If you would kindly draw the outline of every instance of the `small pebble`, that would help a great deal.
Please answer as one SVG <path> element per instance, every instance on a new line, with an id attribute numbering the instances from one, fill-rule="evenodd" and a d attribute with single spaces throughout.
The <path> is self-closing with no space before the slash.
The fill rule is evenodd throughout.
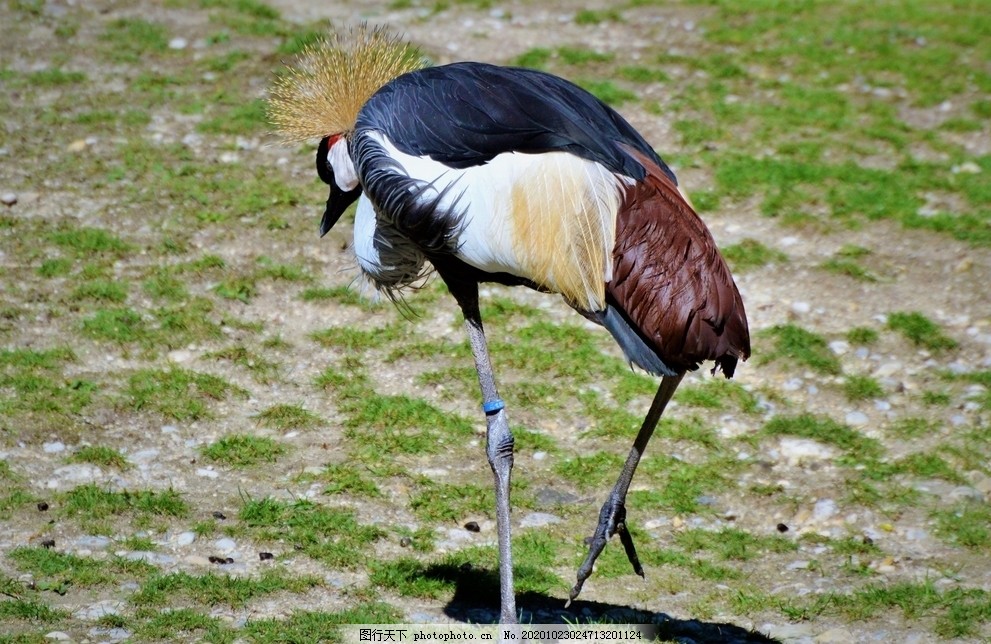
<path id="1" fill-rule="evenodd" d="M 818 522 L 823 522 L 833 517 L 837 512 L 837 503 L 831 499 L 821 499 L 815 503 L 812 514 L 812 520 Z"/>
<path id="2" fill-rule="evenodd" d="M 972 161 L 968 161 L 958 165 L 956 165 L 951 168 L 951 172 L 955 173 L 978 174 L 981 172 L 981 167 L 976 163 Z"/>
<path id="3" fill-rule="evenodd" d="M 404 548 L 408 547 L 412 544 L 412 540 L 409 536 L 405 536 L 400 539 L 399 545 Z"/>
<path id="4" fill-rule="evenodd" d="M 189 531 L 178 534 L 176 541 L 177 546 L 187 546 L 192 544 L 196 539 L 196 533 Z"/>
<path id="5" fill-rule="evenodd" d="M 532 512 L 523 517 L 523 518 L 520 522 L 520 528 L 535 527 L 540 527 L 557 523 L 561 521 L 560 517 L 549 513 L 539 512 Z"/>
<path id="6" fill-rule="evenodd" d="M 80 609 L 74 612 L 73 616 L 79 619 L 91 621 L 106 617 L 106 616 L 119 614 L 123 606 L 123 602 L 112 600 L 104 600 Z"/>
<path id="7" fill-rule="evenodd" d="M 867 424 L 869 420 L 868 416 L 862 412 L 858 411 L 851 411 L 846 414 L 845 421 L 848 425 L 859 426 Z"/>
<path id="8" fill-rule="evenodd" d="M 168 44 L 168 48 L 175 50 L 180 50 L 184 49 L 188 46 L 188 42 L 185 38 L 177 37 L 170 40 Z"/>
<path id="9" fill-rule="evenodd" d="M 797 464 L 809 461 L 826 460 L 833 456 L 833 450 L 829 447 L 810 439 L 786 437 L 779 440 L 779 448 L 781 457 L 788 462 Z"/>
<path id="10" fill-rule="evenodd" d="M 215 542 L 214 547 L 221 552 L 225 554 L 232 552 L 236 548 L 236 544 L 234 540 L 229 538 L 221 538 Z"/>
<path id="11" fill-rule="evenodd" d="M 841 340 L 837 340 L 829 343 L 829 347 L 832 352 L 838 355 L 842 355 L 848 352 L 850 347 L 849 343 Z"/>
<path id="12" fill-rule="evenodd" d="M 111 546 L 112 542 L 110 538 L 102 535 L 84 535 L 77 538 L 73 543 L 73 547 L 78 549 L 93 550 L 104 550 Z"/>
<path id="13" fill-rule="evenodd" d="M 12 192 L 7 192 L 0 195 L 0 202 L 7 206 L 11 206 L 17 203 L 18 198 L 16 194 Z"/>
<path id="14" fill-rule="evenodd" d="M 52 442 L 43 443 L 42 448 L 45 453 L 58 453 L 63 452 L 66 448 L 65 444 L 59 441 Z"/>

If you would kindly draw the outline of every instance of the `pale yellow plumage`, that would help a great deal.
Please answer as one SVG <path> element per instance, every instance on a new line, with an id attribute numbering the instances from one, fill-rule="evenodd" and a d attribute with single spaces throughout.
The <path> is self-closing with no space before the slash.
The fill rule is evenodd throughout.
<path id="1" fill-rule="evenodd" d="M 363 25 L 334 33 L 328 38 L 306 47 L 294 64 L 288 66 L 284 74 L 278 77 L 270 91 L 269 118 L 285 142 L 295 142 L 349 132 L 353 127 L 360 108 L 382 86 L 399 75 L 425 66 L 425 61 L 417 49 L 385 28 Z"/>
<path id="2" fill-rule="evenodd" d="M 605 305 L 605 283 L 611 279 L 611 252 L 615 239 L 615 218 L 619 200 L 617 181 L 610 171 L 596 169 L 588 162 L 567 154 L 544 154 L 537 167 L 513 186 L 510 195 L 510 221 L 513 228 L 513 243 L 521 270 L 549 289 L 560 293 L 573 304 L 585 310 L 601 310 Z"/>

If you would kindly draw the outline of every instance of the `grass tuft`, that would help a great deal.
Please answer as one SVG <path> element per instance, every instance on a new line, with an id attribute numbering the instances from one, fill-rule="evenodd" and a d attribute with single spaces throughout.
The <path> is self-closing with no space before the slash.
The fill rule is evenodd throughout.
<path id="1" fill-rule="evenodd" d="M 772 349 L 759 354 L 760 362 L 768 362 L 782 358 L 787 359 L 821 374 L 838 375 L 841 371 L 841 366 L 838 359 L 829 348 L 825 339 L 819 335 L 793 324 L 785 324 L 772 327 L 760 333 L 761 337 L 773 339 L 774 344 Z"/>
<path id="2" fill-rule="evenodd" d="M 235 467 L 248 467 L 264 462 L 275 462 L 278 458 L 286 453 L 286 448 L 270 438 L 236 434 L 222 438 L 208 446 L 201 449 L 203 456 L 212 461 Z"/>
<path id="3" fill-rule="evenodd" d="M 920 312 L 894 312 L 888 315 L 887 327 L 900 333 L 915 345 L 934 351 L 942 351 L 956 348 L 958 344 L 955 340 L 945 335 L 937 324 L 933 322 Z"/>

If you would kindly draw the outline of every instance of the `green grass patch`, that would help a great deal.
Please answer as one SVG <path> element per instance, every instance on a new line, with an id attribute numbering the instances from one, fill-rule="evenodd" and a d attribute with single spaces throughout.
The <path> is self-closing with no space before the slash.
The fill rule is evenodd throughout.
<path id="1" fill-rule="evenodd" d="M 377 527 L 359 523 L 352 511 L 321 506 L 305 500 L 290 502 L 280 501 L 269 497 L 257 500 L 246 500 L 239 513 L 239 518 L 257 540 L 289 544 L 294 548 L 329 566 L 352 568 L 366 563 L 368 559 L 368 548 L 385 534 Z"/>
<path id="2" fill-rule="evenodd" d="M 440 483 L 427 479 L 423 479 L 418 482 L 417 488 L 410 500 L 410 508 L 419 519 L 431 523 L 464 521 L 482 516 L 487 516 L 495 505 L 492 485 L 480 485 L 467 483 L 455 484 Z"/>
<path id="3" fill-rule="evenodd" d="M 108 23 L 102 38 L 106 44 L 106 54 L 113 62 L 124 63 L 137 63 L 151 55 L 160 54 L 168 51 L 169 36 L 167 28 L 163 25 L 141 19 L 121 18 Z"/>
<path id="4" fill-rule="evenodd" d="M 188 292 L 185 283 L 169 271 L 163 270 L 159 270 L 149 277 L 143 283 L 143 289 L 147 294 L 156 299 L 172 302 L 178 302 L 184 300 L 188 297 Z"/>
<path id="5" fill-rule="evenodd" d="M 959 503 L 951 508 L 938 510 L 933 513 L 937 526 L 936 534 L 951 543 L 959 545 L 971 550 L 988 551 L 991 546 L 991 508 L 984 503 Z"/>
<path id="6" fill-rule="evenodd" d="M 888 315 L 887 324 L 888 328 L 901 334 L 915 345 L 934 351 L 942 351 L 956 348 L 958 343 L 943 333 L 939 325 L 929 319 L 923 314 L 919 312 L 894 312 Z"/>
<path id="7" fill-rule="evenodd" d="M 129 376 L 125 390 L 125 405 L 136 411 L 152 411 L 165 417 L 180 421 L 190 421 L 209 417 L 209 402 L 223 399 L 230 394 L 244 396 L 248 393 L 216 376 L 173 367 L 166 370 L 143 369 Z"/>
<path id="8" fill-rule="evenodd" d="M 915 453 L 897 460 L 894 465 L 898 471 L 906 473 L 922 478 L 940 478 L 963 486 L 968 482 L 955 468 L 940 455 L 935 453 Z"/>
<path id="9" fill-rule="evenodd" d="M 97 386 L 88 380 L 65 378 L 63 371 L 66 365 L 78 361 L 73 351 L 65 347 L 48 349 L 0 349 L 0 415 L 10 416 L 32 414 L 45 416 L 54 421 L 59 416 L 61 424 L 65 422 L 64 416 L 77 414 L 92 402 Z"/>
<path id="10" fill-rule="evenodd" d="M 250 135 L 263 133 L 268 131 L 270 127 L 266 109 L 266 103 L 260 99 L 247 101 L 243 104 L 230 107 L 225 113 L 205 120 L 196 126 L 199 131 L 207 134 L 238 135 Z"/>
<path id="11" fill-rule="evenodd" d="M 532 48 L 513 59 L 512 64 L 516 66 L 537 69 L 544 69 L 553 56 L 552 50 L 544 48 Z"/>
<path id="12" fill-rule="evenodd" d="M 583 79 L 579 79 L 575 82 L 586 90 L 608 105 L 619 106 L 638 99 L 638 95 L 634 92 L 621 87 L 609 80 Z"/>
<path id="13" fill-rule="evenodd" d="M 830 272 L 847 276 L 859 281 L 870 282 L 877 282 L 878 278 L 860 263 L 861 259 L 871 254 L 869 249 L 854 245 L 845 245 L 832 257 L 821 264 L 820 267 Z"/>
<path id="14" fill-rule="evenodd" d="M 329 495 L 342 494 L 350 494 L 367 497 L 381 497 L 381 492 L 376 484 L 363 472 L 355 465 L 342 463 L 340 464 L 330 464 L 326 465 L 323 472 L 319 475 L 319 479 L 326 482 L 324 493 Z"/>
<path id="15" fill-rule="evenodd" d="M 37 599 L 8 599 L 0 603 L 0 619 L 13 619 L 25 621 L 40 625 L 56 623 L 69 618 L 70 614 L 64 610 L 53 608 Z"/>
<path id="16" fill-rule="evenodd" d="M 37 269 L 37 274 L 48 279 L 59 277 L 64 277 L 70 274 L 73 266 L 73 262 L 66 258 L 51 258 L 43 261 Z"/>
<path id="17" fill-rule="evenodd" d="M 822 374 L 835 375 L 841 373 L 841 366 L 838 359 L 829 348 L 824 337 L 793 324 L 785 324 L 772 327 L 760 333 L 760 337 L 772 340 L 773 347 L 760 353 L 758 359 L 762 364 L 783 358 Z"/>
<path id="18" fill-rule="evenodd" d="M 115 556 L 102 560 L 65 553 L 42 547 L 18 547 L 9 551 L 6 556 L 18 568 L 35 576 L 35 587 L 39 590 L 47 590 L 62 594 L 70 587 L 77 588 L 88 588 L 113 585 L 121 582 L 122 578 L 140 578 L 152 572 L 155 568 L 146 562 L 129 560 Z"/>
<path id="19" fill-rule="evenodd" d="M 310 287 L 301 292 L 300 297 L 303 301 L 310 302 L 331 301 L 340 304 L 354 306 L 369 311 L 380 310 L 384 308 L 383 304 L 362 296 L 357 290 L 344 286 L 335 287 Z"/>
<path id="20" fill-rule="evenodd" d="M 224 437 L 201 449 L 202 455 L 209 460 L 234 467 L 247 467 L 262 463 L 275 462 L 278 458 L 286 453 L 286 448 L 272 439 L 265 437 L 237 434 Z"/>
<path id="21" fill-rule="evenodd" d="M 617 71 L 619 77 L 631 82 L 644 84 L 649 83 L 660 83 L 670 81 L 669 77 L 663 70 L 654 68 L 635 65 L 626 65 L 618 68 Z"/>
<path id="22" fill-rule="evenodd" d="M 135 637 L 148 641 L 173 641 L 200 638 L 204 641 L 217 642 L 232 642 L 236 637 L 233 631 L 218 617 L 213 617 L 191 608 L 173 608 L 154 613 L 147 619 L 135 623 L 132 628 Z"/>
<path id="23" fill-rule="evenodd" d="M 171 488 L 158 492 L 151 490 L 127 490 L 119 492 L 108 490 L 94 484 L 85 484 L 76 487 L 64 494 L 63 507 L 67 516 L 85 519 L 102 519 L 133 512 L 140 515 L 161 516 L 181 518 L 186 516 L 190 510 L 180 494 Z"/>
<path id="24" fill-rule="evenodd" d="M 324 422 L 319 416 L 299 405 L 289 404 L 278 404 L 265 409 L 254 417 L 258 423 L 266 427 L 282 431 L 287 431 L 293 429 L 309 429 L 320 425 Z"/>
<path id="25" fill-rule="evenodd" d="M 844 378 L 843 387 L 843 393 L 847 400 L 852 401 L 859 401 L 880 398 L 884 396 L 884 391 L 879 382 L 874 377 L 863 375 L 848 375 Z"/>
<path id="26" fill-rule="evenodd" d="M 58 86 L 83 83 L 87 78 L 83 72 L 73 71 L 66 71 L 57 67 L 37 71 L 27 74 L 27 80 L 31 85 L 40 86 Z"/>
<path id="27" fill-rule="evenodd" d="M 94 339 L 122 344 L 149 340 L 152 336 L 152 331 L 144 317 L 136 311 L 130 308 L 112 308 L 108 309 L 99 309 L 91 316 L 82 320 L 82 330 L 84 334 Z"/>
<path id="28" fill-rule="evenodd" d="M 569 47 L 565 46 L 557 49 L 557 55 L 563 63 L 570 65 L 584 65 L 592 63 L 605 63 L 613 60 L 614 55 L 610 53 L 605 53 L 599 52 L 583 47 Z"/>
<path id="29" fill-rule="evenodd" d="M 734 272 L 744 272 L 770 264 L 788 262 L 787 255 L 769 247 L 757 240 L 750 238 L 746 238 L 735 244 L 726 246 L 720 250 Z"/>
<path id="30" fill-rule="evenodd" d="M 732 475 L 742 467 L 739 462 L 716 451 L 707 460 L 697 463 L 689 462 L 663 454 L 654 454 L 647 452 L 638 471 L 638 476 L 650 477 L 652 485 L 650 490 L 634 490 L 630 492 L 628 507 L 635 507 L 642 511 L 649 509 L 657 509 L 684 515 L 704 511 L 703 497 L 712 496 L 732 487 Z M 619 478 L 620 467 L 615 469 L 614 477 Z"/>
<path id="31" fill-rule="evenodd" d="M 208 353 L 204 357 L 220 360 L 226 360 L 249 371 L 256 381 L 265 384 L 275 381 L 280 367 L 275 363 L 250 350 L 243 345 L 235 345 L 230 347 Z"/>
<path id="32" fill-rule="evenodd" d="M 99 228 L 81 227 L 79 228 L 65 228 L 48 233 L 47 239 L 66 251 L 74 253 L 79 259 L 88 259 L 94 256 L 118 258 L 122 257 L 133 250 L 132 246 L 106 230 Z"/>
<path id="33" fill-rule="evenodd" d="M 883 446 L 876 440 L 866 436 L 844 424 L 827 417 L 805 414 L 794 416 L 777 416 L 768 421 L 761 430 L 764 435 L 771 436 L 787 435 L 811 439 L 824 444 L 835 446 L 857 459 L 877 458 L 883 455 Z"/>
<path id="34" fill-rule="evenodd" d="M 421 399 L 403 395 L 394 396 L 369 393 L 363 396 L 338 401 L 338 407 L 349 416 L 345 422 L 347 439 L 354 442 L 354 447 L 368 456 L 387 453 L 415 454 L 420 453 L 436 453 L 448 445 L 455 445 L 473 434 L 471 423 L 461 416 L 443 411 Z"/>
<path id="35" fill-rule="evenodd" d="M 879 339 L 880 335 L 877 330 L 867 327 L 855 327 L 848 330 L 845 337 L 849 343 L 854 345 L 869 346 L 875 344 Z"/>
<path id="36" fill-rule="evenodd" d="M 96 445 L 87 445 L 79 448 L 67 459 L 71 462 L 78 463 L 87 463 L 106 468 L 111 468 L 123 471 L 128 469 L 132 466 L 123 455 L 117 450 L 106 446 Z"/>
<path id="37" fill-rule="evenodd" d="M 119 304 L 124 302 L 128 296 L 129 287 L 126 282 L 118 281 L 108 281 L 97 280 L 85 282 L 76 287 L 73 292 L 71 297 L 75 300 L 90 300 L 98 302 Z"/>
<path id="38" fill-rule="evenodd" d="M 350 327 L 333 327 L 311 334 L 311 338 L 323 346 L 342 350 L 350 354 L 383 346 L 396 340 L 402 332 L 401 328 L 397 325 L 390 325 L 385 327 L 366 329 Z"/>
<path id="39" fill-rule="evenodd" d="M 793 540 L 777 536 L 758 537 L 745 531 L 733 528 L 724 528 L 717 531 L 698 529 L 690 529 L 675 533 L 675 543 L 688 552 L 706 551 L 711 552 L 719 559 L 728 560 L 747 561 L 767 553 L 786 553 L 798 550 L 798 544 Z"/>
<path id="40" fill-rule="evenodd" d="M 213 573 L 194 575 L 184 572 L 177 572 L 168 574 L 158 573 L 145 580 L 129 601 L 139 608 L 172 605 L 187 601 L 211 608 L 222 605 L 237 608 L 243 607 L 252 600 L 278 593 L 303 593 L 323 584 L 319 579 L 310 575 L 290 574 L 277 569 L 266 569 L 256 578 L 238 577 Z"/>
<path id="41" fill-rule="evenodd" d="M 891 433 L 901 439 L 908 440 L 921 438 L 939 431 L 934 423 L 926 418 L 915 416 L 907 416 L 899 419 L 891 425 L 888 429 Z"/>
<path id="42" fill-rule="evenodd" d="M 230 300 L 236 300 L 247 304 L 257 293 L 257 285 L 255 276 L 237 275 L 230 275 L 223 280 L 214 287 L 214 292 L 221 297 Z"/>
<path id="43" fill-rule="evenodd" d="M 694 407 L 717 410 L 725 410 L 731 405 L 746 413 L 755 413 L 758 409 L 758 398 L 738 383 L 724 378 L 712 378 L 704 381 L 699 385 L 683 385 L 676 391 L 675 398 L 679 403 Z"/>
<path id="44" fill-rule="evenodd" d="M 557 461 L 554 466 L 555 473 L 561 476 L 580 489 L 585 490 L 600 490 L 613 483 L 618 476 L 624 461 L 624 456 L 618 453 L 600 451 L 590 454 L 579 455 L 563 460 Z"/>
<path id="45" fill-rule="evenodd" d="M 159 327 L 152 332 L 148 342 L 154 346 L 163 346 L 172 349 L 205 342 L 223 337 L 221 326 L 211 319 L 214 308 L 213 302 L 206 297 L 195 296 L 174 304 L 169 304 L 151 311 Z M 228 319 L 223 321 L 232 326 L 236 326 L 234 321 Z"/>
<path id="46" fill-rule="evenodd" d="M 622 15 L 618 10 L 612 9 L 600 10 L 582 9 L 576 12 L 574 19 L 575 23 L 579 25 L 590 25 L 599 24 L 603 22 L 622 22 Z"/>

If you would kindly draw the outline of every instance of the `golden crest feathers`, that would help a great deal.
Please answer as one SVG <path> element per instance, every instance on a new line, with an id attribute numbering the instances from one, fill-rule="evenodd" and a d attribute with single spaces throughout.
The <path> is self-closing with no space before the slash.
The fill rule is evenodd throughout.
<path id="1" fill-rule="evenodd" d="M 276 80 L 270 91 L 269 118 L 285 142 L 295 142 L 347 132 L 353 128 L 360 108 L 378 89 L 397 76 L 423 67 L 427 64 L 417 48 L 384 27 L 371 27 L 363 25 L 340 31 L 305 48 L 295 61 Z"/>

